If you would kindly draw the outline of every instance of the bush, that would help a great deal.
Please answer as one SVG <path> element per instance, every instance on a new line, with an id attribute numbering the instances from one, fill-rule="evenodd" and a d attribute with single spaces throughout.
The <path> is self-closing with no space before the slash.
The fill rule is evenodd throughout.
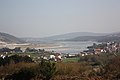
<path id="1" fill-rule="evenodd" d="M 40 64 L 39 65 L 39 69 L 40 67 L 39 72 L 41 76 L 42 76 L 43 80 L 49 80 L 54 76 L 56 72 L 56 68 L 55 63 L 53 63 L 49 61 L 42 60 Z"/>
<path id="2" fill-rule="evenodd" d="M 15 64 L 21 62 L 33 62 L 31 58 L 27 56 L 21 56 L 17 55 L 13 55 L 9 57 L 7 55 L 4 59 L 0 57 L 0 66 L 4 66 L 8 64 L 15 63 Z"/>
<path id="3" fill-rule="evenodd" d="M 5 80 L 29 80 L 33 78 L 34 76 L 35 78 L 35 71 L 30 68 L 23 68 L 17 72 L 13 73 L 13 74 L 6 77 Z"/>

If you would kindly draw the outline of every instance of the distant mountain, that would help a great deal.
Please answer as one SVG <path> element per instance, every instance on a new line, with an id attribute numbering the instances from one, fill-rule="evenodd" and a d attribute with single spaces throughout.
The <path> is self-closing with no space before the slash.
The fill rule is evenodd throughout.
<path id="1" fill-rule="evenodd" d="M 64 40 L 66 41 L 96 41 L 100 39 L 100 38 L 104 36 L 80 36 L 78 37 L 73 38 L 69 39 Z"/>
<path id="2" fill-rule="evenodd" d="M 52 36 L 48 37 L 40 38 L 22 38 L 25 40 L 29 42 L 35 42 L 44 41 L 45 42 L 50 41 L 61 40 L 65 40 L 75 38 L 81 36 L 100 36 L 107 35 L 107 33 L 99 33 L 85 32 L 73 32 L 75 33 L 70 33 L 59 35 Z"/>
<path id="3" fill-rule="evenodd" d="M 106 42 L 111 41 L 109 42 L 113 41 L 117 41 L 120 42 L 120 32 L 116 33 L 114 33 L 104 36 L 97 40 L 97 41 L 102 42 Z"/>
<path id="4" fill-rule="evenodd" d="M 115 32 L 117 33 L 113 33 L 106 36 L 115 36 L 113 37 L 117 36 L 115 37 L 120 37 L 120 32 Z"/>
<path id="5" fill-rule="evenodd" d="M 109 34 L 101 36 L 81 36 L 69 39 L 64 40 L 66 41 L 92 41 L 105 42 L 118 41 L 120 41 L 120 33 L 113 33 Z"/>
<path id="6" fill-rule="evenodd" d="M 0 41 L 8 43 L 25 43 L 25 41 L 12 35 L 5 33 L 1 33 L 0 31 Z"/>
<path id="7" fill-rule="evenodd" d="M 42 39 L 44 39 L 57 40 L 62 40 L 69 39 L 81 36 L 102 36 L 107 34 L 105 33 L 99 33 L 85 32 L 73 32 L 75 33 L 70 33 L 59 35 L 48 37 Z"/>

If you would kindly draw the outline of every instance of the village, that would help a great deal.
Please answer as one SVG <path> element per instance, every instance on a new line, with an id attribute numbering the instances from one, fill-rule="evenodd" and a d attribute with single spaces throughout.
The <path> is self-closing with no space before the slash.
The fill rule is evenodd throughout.
<path id="1" fill-rule="evenodd" d="M 40 62 L 41 58 L 42 59 L 58 62 L 59 61 L 66 61 L 64 60 L 68 59 L 66 60 L 71 59 L 69 60 L 73 59 L 77 59 L 77 60 L 81 57 L 92 55 L 98 55 L 102 54 L 113 53 L 116 57 L 118 52 L 119 54 L 120 50 L 120 43 L 118 42 L 117 42 L 113 41 L 115 42 L 110 42 L 98 44 L 93 43 L 93 45 L 91 46 L 86 47 L 89 49 L 87 50 L 85 50 L 79 53 L 74 54 L 66 53 L 58 53 L 54 51 L 46 51 L 43 49 L 27 48 L 23 51 L 22 49 L 21 51 L 21 47 L 15 47 L 14 49 L 10 49 L 6 47 L 5 48 L 1 48 L 0 51 L 0 57 L 5 58 L 6 56 L 10 56 L 16 54 L 22 56 L 27 56 L 32 58 L 34 62 Z"/>
<path id="2" fill-rule="evenodd" d="M 113 54 L 117 55 L 115 54 L 120 52 L 120 43 L 118 42 L 112 41 L 114 42 L 106 42 L 99 44 L 92 43 L 94 44 L 91 46 L 86 47 L 89 49 L 87 50 L 86 50 L 80 53 L 82 57 L 83 56 L 88 55 L 92 55 L 104 53 L 115 53 Z"/>

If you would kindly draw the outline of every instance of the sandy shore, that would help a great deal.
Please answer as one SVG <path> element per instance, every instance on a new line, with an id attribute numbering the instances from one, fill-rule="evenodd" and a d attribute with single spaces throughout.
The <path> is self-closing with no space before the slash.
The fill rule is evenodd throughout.
<path id="1" fill-rule="evenodd" d="M 60 48 L 61 46 L 60 45 L 50 44 L 32 44 L 28 43 L 22 44 L 13 44 L 15 43 L 11 44 L 3 43 L 5 44 L 0 44 L 0 48 L 9 47 L 7 48 L 14 49 L 16 47 L 21 47 L 21 49 L 25 49 L 29 47 L 30 48 L 41 49 L 45 49 L 56 48 Z"/>

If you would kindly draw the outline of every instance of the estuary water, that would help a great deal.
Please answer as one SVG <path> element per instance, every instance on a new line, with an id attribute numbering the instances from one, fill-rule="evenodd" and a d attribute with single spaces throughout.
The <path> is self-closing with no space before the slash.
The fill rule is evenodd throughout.
<path id="1" fill-rule="evenodd" d="M 60 53 L 66 53 L 75 54 L 79 53 L 84 50 L 87 50 L 87 47 L 93 45 L 93 43 L 99 44 L 97 43 L 99 42 L 91 41 L 81 41 L 83 42 L 79 41 L 74 42 L 76 41 L 59 41 L 55 43 L 57 46 L 46 48 L 47 51 L 54 51 Z"/>

